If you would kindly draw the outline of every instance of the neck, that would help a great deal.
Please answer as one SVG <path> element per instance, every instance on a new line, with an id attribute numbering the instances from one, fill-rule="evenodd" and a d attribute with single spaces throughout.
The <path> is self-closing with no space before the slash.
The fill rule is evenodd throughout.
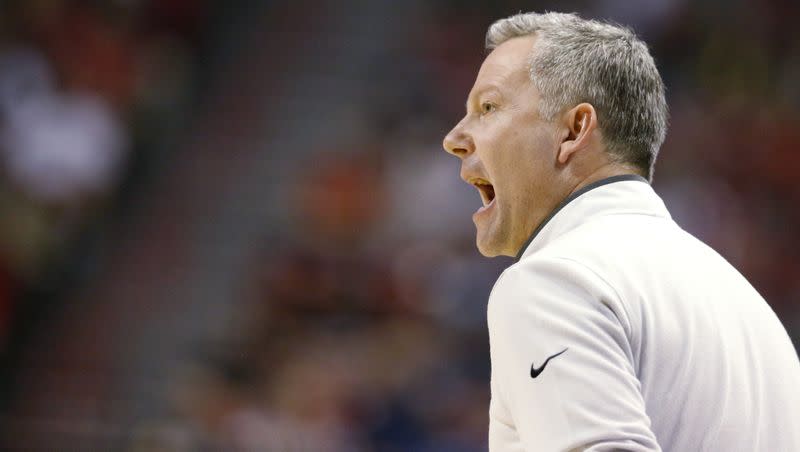
<path id="1" fill-rule="evenodd" d="M 593 171 L 584 176 L 577 179 L 567 197 L 586 186 L 597 181 L 611 177 L 621 175 L 632 174 L 641 175 L 639 171 L 629 166 L 615 163 L 608 163 L 597 168 Z"/>
<path id="2" fill-rule="evenodd" d="M 537 230 L 541 228 L 557 211 L 571 196 L 583 188 L 593 183 L 610 177 L 635 174 L 640 175 L 639 171 L 632 167 L 627 165 L 612 162 L 608 162 L 596 167 L 593 171 L 583 171 L 584 175 L 579 177 L 573 175 L 572 179 L 571 188 L 559 199 L 554 204 L 552 208 L 537 224 L 532 225 L 531 231 L 526 235 L 527 239 L 521 246 L 521 247 L 506 255 L 519 257 L 519 253 L 523 252 L 532 239 L 535 235 Z"/>

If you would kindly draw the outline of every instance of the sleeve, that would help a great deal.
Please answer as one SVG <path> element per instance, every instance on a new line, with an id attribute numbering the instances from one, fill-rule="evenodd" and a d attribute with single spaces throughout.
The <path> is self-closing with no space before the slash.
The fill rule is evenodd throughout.
<path id="1" fill-rule="evenodd" d="M 630 326 L 626 319 L 621 301 L 611 286 L 584 265 L 565 259 L 552 258 L 524 260 L 505 271 L 496 284 L 489 301 L 488 317 L 492 366 L 492 404 L 489 410 L 497 428 L 515 428 L 524 451 L 661 451 L 646 413 L 639 381 L 636 377 L 628 334 Z"/>

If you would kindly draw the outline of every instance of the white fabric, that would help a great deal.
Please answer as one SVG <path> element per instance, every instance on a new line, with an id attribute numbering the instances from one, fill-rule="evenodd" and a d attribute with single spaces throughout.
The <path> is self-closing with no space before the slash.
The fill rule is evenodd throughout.
<path id="1" fill-rule="evenodd" d="M 124 130 L 111 109 L 102 98 L 89 94 L 73 94 L 65 95 L 40 95 L 18 105 L 9 113 L 0 138 L 0 158 L 8 173 L 9 178 L 30 195 L 40 200 L 50 202 L 69 203 L 87 195 L 101 194 L 113 188 L 118 179 L 126 152 L 126 139 Z"/>
<path id="2" fill-rule="evenodd" d="M 532 240 L 518 262 L 508 268 L 498 280 L 489 299 L 488 320 L 492 368 L 489 440 L 490 452 L 525 451 L 653 451 L 800 452 L 800 360 L 783 326 L 765 301 L 743 277 L 719 255 L 676 225 L 659 197 L 646 182 L 629 180 L 613 182 L 592 189 L 563 206 Z M 531 364 L 539 368 L 548 357 L 566 349 L 562 355 L 553 358 L 535 379 L 531 377 Z"/>

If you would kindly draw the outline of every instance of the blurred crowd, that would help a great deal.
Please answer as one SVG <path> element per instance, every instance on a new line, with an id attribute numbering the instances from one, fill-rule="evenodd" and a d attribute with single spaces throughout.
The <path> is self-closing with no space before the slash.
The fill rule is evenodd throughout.
<path id="1" fill-rule="evenodd" d="M 36 307 L 20 305 L 28 299 L 68 283 L 66 275 L 82 264 L 86 247 L 96 240 L 102 226 L 125 199 L 122 191 L 135 183 L 143 167 L 155 165 L 160 150 L 157 143 L 178 123 L 189 102 L 192 88 L 191 59 L 201 12 L 200 3 L 178 0 L 143 2 L 79 2 L 62 0 L 4 1 L 0 18 L 0 199 L 0 351 L 22 312 Z"/>
<path id="2" fill-rule="evenodd" d="M 667 85 L 672 122 L 655 173 L 655 187 L 680 225 L 714 247 L 747 277 L 778 313 L 796 344 L 800 344 L 800 187 L 792 180 L 800 171 L 800 35 L 793 31 L 800 5 L 787 0 L 721 2 L 674 0 L 623 1 L 503 2 L 422 2 L 401 18 L 403 32 L 386 38 L 385 49 L 364 66 L 366 95 L 353 106 L 361 119 L 340 143 L 320 139 L 314 152 L 296 158 L 293 173 L 281 175 L 280 205 L 264 205 L 282 216 L 264 228 L 262 242 L 248 253 L 233 316 L 220 336 L 196 338 L 185 359 L 174 364 L 164 392 L 164 410 L 135 417 L 116 444 L 126 450 L 282 450 L 477 451 L 486 449 L 489 367 L 485 307 L 494 280 L 511 260 L 481 258 L 475 249 L 471 213 L 481 204 L 478 195 L 458 179 L 459 163 L 441 150 L 441 137 L 463 116 L 463 105 L 483 56 L 483 35 L 491 21 L 522 10 L 570 10 L 631 25 L 649 44 Z M 0 347 L 14 334 L 20 304 L 42 301 L 25 295 L 51 287 L 55 276 L 81 266 L 92 237 L 112 235 L 120 212 L 148 180 L 137 175 L 159 165 L 166 138 L 197 103 L 193 85 L 205 70 L 195 61 L 206 21 L 202 3 L 188 1 L 78 2 L 64 1 L 14 1 L 2 17 L 0 68 Z M 55 310 L 71 293 L 67 285 L 39 310 Z M 264 155 L 292 159 L 296 149 L 267 150 Z"/>

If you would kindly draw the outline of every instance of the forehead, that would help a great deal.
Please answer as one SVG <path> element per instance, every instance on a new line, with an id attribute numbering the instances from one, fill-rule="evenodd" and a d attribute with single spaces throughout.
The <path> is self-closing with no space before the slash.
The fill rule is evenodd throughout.
<path id="1" fill-rule="evenodd" d="M 530 59 L 535 41 L 535 35 L 529 35 L 513 38 L 496 47 L 485 59 L 479 71 L 473 89 L 473 93 L 487 85 L 495 85 L 501 88 L 507 87 L 512 89 L 520 87 L 524 84 L 529 82 Z"/>

